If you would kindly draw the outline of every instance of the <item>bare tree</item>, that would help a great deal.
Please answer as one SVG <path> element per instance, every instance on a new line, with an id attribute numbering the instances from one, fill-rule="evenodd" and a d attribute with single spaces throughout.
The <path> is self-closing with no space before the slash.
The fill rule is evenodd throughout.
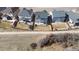
<path id="1" fill-rule="evenodd" d="M 14 16 L 18 15 L 19 9 L 19 7 L 11 7 L 12 12 Z"/>
<path id="2" fill-rule="evenodd" d="M 50 14 L 47 19 L 47 24 L 51 26 L 51 30 L 53 31 L 52 19 L 52 16 Z"/>
<path id="3" fill-rule="evenodd" d="M 13 15 L 15 18 L 15 20 L 13 24 L 13 28 L 16 28 L 17 24 L 18 24 L 19 20 L 18 14 L 20 10 L 19 11 L 19 7 L 13 7 L 11 8 L 12 10 Z"/>
<path id="4" fill-rule="evenodd" d="M 69 16 L 66 12 L 65 14 L 65 16 L 64 23 L 65 21 L 68 26 L 70 30 L 71 29 L 72 29 L 68 22 L 69 20 Z"/>
<path id="5" fill-rule="evenodd" d="M 0 13 L 0 24 L 1 22 L 3 13 Z"/>
<path id="6" fill-rule="evenodd" d="M 35 18 L 36 16 L 34 12 L 31 17 L 32 20 L 31 20 L 33 23 L 31 27 L 31 30 L 34 30 L 35 26 Z"/>
<path id="7" fill-rule="evenodd" d="M 15 20 L 16 19 L 13 24 L 13 28 L 17 28 L 16 27 L 19 21 L 19 17 L 17 16 L 15 16 Z"/>

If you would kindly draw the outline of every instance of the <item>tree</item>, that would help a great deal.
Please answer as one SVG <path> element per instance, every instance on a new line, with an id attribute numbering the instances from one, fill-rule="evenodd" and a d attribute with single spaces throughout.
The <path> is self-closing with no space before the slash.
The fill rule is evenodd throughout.
<path id="1" fill-rule="evenodd" d="M 13 28 L 17 28 L 16 27 L 19 21 L 19 17 L 17 16 L 14 18 L 16 19 L 13 24 Z"/>
<path id="2" fill-rule="evenodd" d="M 14 13 L 20 8 L 18 7 L 13 7 L 11 8 L 12 12 L 13 13 Z"/>
<path id="3" fill-rule="evenodd" d="M 65 15 L 65 17 L 64 22 L 68 22 L 69 20 L 69 16 L 66 12 Z"/>
<path id="4" fill-rule="evenodd" d="M 71 28 L 71 27 L 68 22 L 69 20 L 69 16 L 66 12 L 65 15 L 64 23 L 65 21 L 68 26 L 70 30 Z"/>
<path id="5" fill-rule="evenodd" d="M 3 13 L 0 13 L 0 24 L 1 22 Z"/>
<path id="6" fill-rule="evenodd" d="M 35 18 L 36 16 L 34 12 L 31 17 L 32 20 L 31 20 L 33 23 L 31 27 L 31 30 L 34 30 L 35 26 Z"/>
<path id="7" fill-rule="evenodd" d="M 17 24 L 18 24 L 19 20 L 18 14 L 20 10 L 19 11 L 19 7 L 13 7 L 11 8 L 12 10 L 13 15 L 15 18 L 15 20 L 13 24 L 13 28 L 16 28 Z"/>
<path id="8" fill-rule="evenodd" d="M 30 14 L 33 13 L 33 9 L 30 9 L 29 12 Z"/>
<path id="9" fill-rule="evenodd" d="M 51 30 L 53 31 L 52 19 L 52 16 L 50 14 L 47 19 L 47 24 L 51 26 Z"/>

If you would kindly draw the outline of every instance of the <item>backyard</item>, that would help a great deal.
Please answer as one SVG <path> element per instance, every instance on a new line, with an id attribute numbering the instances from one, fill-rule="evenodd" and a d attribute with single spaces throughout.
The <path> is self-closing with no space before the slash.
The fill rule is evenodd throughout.
<path id="1" fill-rule="evenodd" d="M 12 28 L 12 26 L 10 22 L 6 21 L 2 21 L 0 24 L 0 31 L 3 32 L 8 31 L 12 32 L 19 31 L 31 31 L 29 27 L 29 25 L 22 23 L 18 23 L 17 27 L 16 28 Z M 67 30 L 68 29 L 68 25 L 66 23 L 62 22 L 60 23 L 52 23 L 53 27 L 54 27 L 54 31 L 57 30 Z M 34 32 L 35 31 L 43 31 L 43 32 L 47 31 L 51 31 L 51 26 L 49 24 L 48 26 L 45 24 L 41 25 L 39 25 L 35 26 Z"/>

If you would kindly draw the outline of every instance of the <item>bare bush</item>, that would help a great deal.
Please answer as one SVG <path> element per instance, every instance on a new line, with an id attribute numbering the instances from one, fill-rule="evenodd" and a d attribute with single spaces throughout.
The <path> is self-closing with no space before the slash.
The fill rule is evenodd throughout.
<path id="1" fill-rule="evenodd" d="M 37 44 L 39 44 L 40 48 L 41 47 L 49 46 L 56 43 L 60 43 L 64 49 L 65 48 L 75 45 L 74 44 L 76 43 L 73 43 L 79 40 L 78 37 L 78 35 L 76 36 L 72 34 L 67 34 L 69 33 L 65 34 L 56 34 L 46 35 L 48 36 L 38 41 Z"/>

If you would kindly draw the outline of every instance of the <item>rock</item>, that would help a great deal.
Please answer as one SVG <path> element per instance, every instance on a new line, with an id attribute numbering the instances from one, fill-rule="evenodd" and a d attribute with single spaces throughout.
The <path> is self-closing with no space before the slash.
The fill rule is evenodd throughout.
<path id="1" fill-rule="evenodd" d="M 32 49 L 36 49 L 37 45 L 37 43 L 31 43 L 30 45 Z"/>

